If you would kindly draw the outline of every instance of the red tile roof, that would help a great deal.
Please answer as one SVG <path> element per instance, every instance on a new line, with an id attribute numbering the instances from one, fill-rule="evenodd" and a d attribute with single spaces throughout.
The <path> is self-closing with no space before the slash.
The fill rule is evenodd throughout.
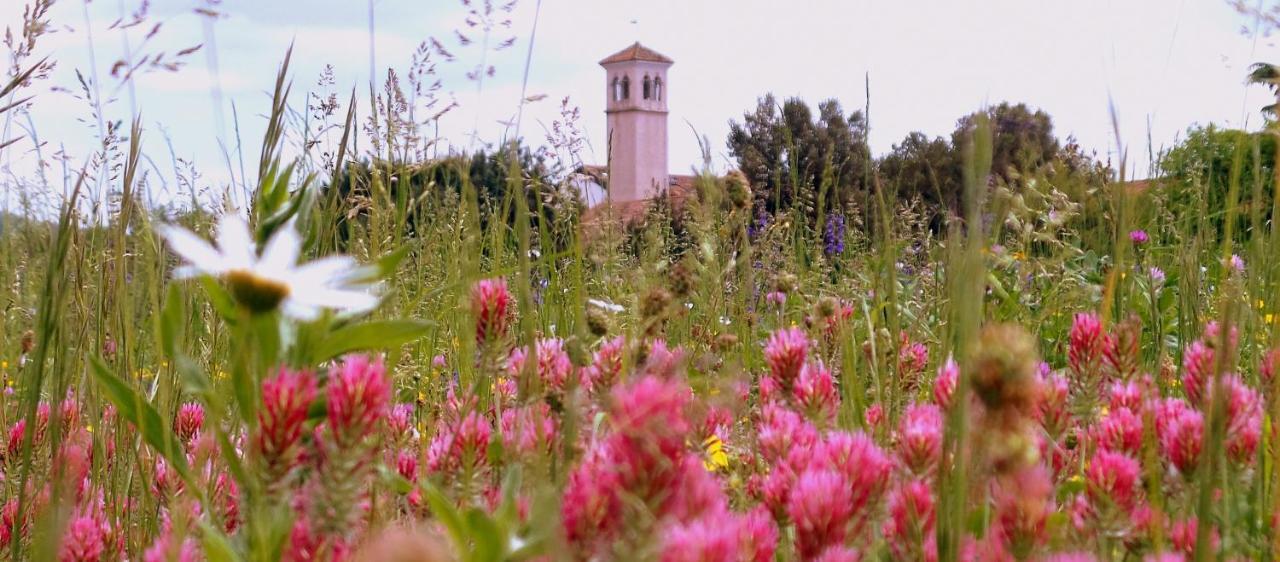
<path id="1" fill-rule="evenodd" d="M 1151 178 L 1153 179 L 1131 180 L 1118 184 L 1125 187 L 1133 194 L 1140 194 L 1160 185 L 1160 178 Z"/>
<path id="2" fill-rule="evenodd" d="M 586 210 L 581 217 L 581 223 L 591 231 L 610 224 L 628 226 L 636 225 L 644 220 L 652 204 L 652 199 L 640 200 L 616 203 L 604 202 Z M 668 192 L 672 205 L 677 211 L 682 209 L 689 198 L 695 196 L 695 185 L 696 176 L 688 175 L 670 175 Z M 601 178 L 608 178 L 604 166 L 583 166 L 583 172 Z"/>
<path id="3" fill-rule="evenodd" d="M 610 224 L 629 225 L 637 223 L 643 220 L 651 204 L 651 200 L 639 200 L 630 202 L 615 203 L 605 202 L 590 208 L 584 212 L 581 218 L 582 224 L 592 229 Z"/>
<path id="4" fill-rule="evenodd" d="M 633 61 L 643 61 L 673 64 L 673 60 L 648 48 L 643 46 L 637 42 L 632 45 L 600 61 L 601 65 L 620 62 Z"/>

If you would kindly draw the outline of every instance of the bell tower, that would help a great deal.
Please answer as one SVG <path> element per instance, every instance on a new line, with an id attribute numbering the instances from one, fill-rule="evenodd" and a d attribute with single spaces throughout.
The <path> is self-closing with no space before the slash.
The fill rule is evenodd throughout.
<path id="1" fill-rule="evenodd" d="M 607 105 L 608 189 L 608 200 L 615 203 L 649 199 L 666 190 L 669 182 L 668 168 L 667 109 L 668 83 L 667 71 L 674 61 L 641 45 L 637 42 L 599 62 L 606 72 Z"/>

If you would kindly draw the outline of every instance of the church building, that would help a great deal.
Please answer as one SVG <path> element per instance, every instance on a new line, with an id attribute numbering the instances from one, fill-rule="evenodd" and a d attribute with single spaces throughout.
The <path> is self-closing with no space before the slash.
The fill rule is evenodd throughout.
<path id="1" fill-rule="evenodd" d="M 607 127 L 606 141 L 608 160 L 604 165 L 584 166 L 582 171 L 587 179 L 579 185 L 589 210 L 584 220 L 600 216 L 607 211 L 616 218 L 626 222 L 642 215 L 651 199 L 663 193 L 679 194 L 687 192 L 692 188 L 693 175 L 670 175 L 668 165 L 668 109 L 669 85 L 668 70 L 673 64 L 673 60 L 637 42 L 603 59 L 599 64 L 605 69 L 605 84 Z"/>

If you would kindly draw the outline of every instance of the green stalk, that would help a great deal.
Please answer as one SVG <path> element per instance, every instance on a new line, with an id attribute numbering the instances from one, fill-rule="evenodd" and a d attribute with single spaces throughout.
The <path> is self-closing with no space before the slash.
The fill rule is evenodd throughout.
<path id="1" fill-rule="evenodd" d="M 1203 470 L 1199 484 L 1195 513 L 1198 521 L 1194 558 L 1195 562 L 1205 562 L 1212 557 L 1211 531 L 1216 520 L 1213 516 L 1215 487 L 1222 477 L 1220 473 L 1225 462 L 1223 457 L 1226 428 L 1227 402 L 1223 378 L 1235 359 L 1231 344 L 1231 332 L 1234 325 L 1237 291 L 1241 290 L 1241 281 L 1235 280 L 1229 264 L 1232 253 L 1242 158 L 1243 150 L 1237 150 L 1233 164 L 1226 205 L 1221 267 L 1222 273 L 1220 302 L 1222 307 L 1222 314 L 1214 368 L 1213 387 L 1208 418 L 1209 434 L 1203 453 Z M 1217 504 L 1230 504 L 1229 490 L 1224 488 Z"/>
<path id="2" fill-rule="evenodd" d="M 984 314 L 983 307 L 986 274 L 982 251 L 986 241 L 980 212 L 983 208 L 992 158 L 991 126 L 985 117 L 980 116 L 970 141 L 965 147 L 965 239 L 957 259 L 949 265 L 953 322 L 956 327 L 956 341 L 957 361 L 961 367 L 953 399 L 945 421 L 943 457 L 939 476 L 937 540 L 939 560 L 949 562 L 957 560 L 963 539 L 969 489 L 967 481 L 967 407 L 972 367 L 971 359 Z M 952 244 L 961 244 L 959 233 L 953 229 Z"/>

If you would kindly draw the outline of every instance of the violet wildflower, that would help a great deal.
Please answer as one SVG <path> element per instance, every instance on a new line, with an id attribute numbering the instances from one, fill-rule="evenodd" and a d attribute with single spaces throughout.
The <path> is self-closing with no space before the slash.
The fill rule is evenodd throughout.
<path id="1" fill-rule="evenodd" d="M 1148 269 L 1148 275 L 1151 281 L 1153 287 L 1158 288 L 1163 286 L 1166 280 L 1166 275 L 1164 271 L 1158 267 L 1152 266 Z"/>
<path id="2" fill-rule="evenodd" d="M 1229 265 L 1234 272 L 1238 274 L 1244 274 L 1246 267 L 1245 261 L 1238 254 L 1232 254 L 1229 260 Z"/>
<path id="3" fill-rule="evenodd" d="M 835 214 L 827 217 L 823 235 L 824 243 L 824 252 L 828 257 L 835 256 L 842 254 L 845 246 L 846 224 L 844 215 L 840 214 Z"/>

